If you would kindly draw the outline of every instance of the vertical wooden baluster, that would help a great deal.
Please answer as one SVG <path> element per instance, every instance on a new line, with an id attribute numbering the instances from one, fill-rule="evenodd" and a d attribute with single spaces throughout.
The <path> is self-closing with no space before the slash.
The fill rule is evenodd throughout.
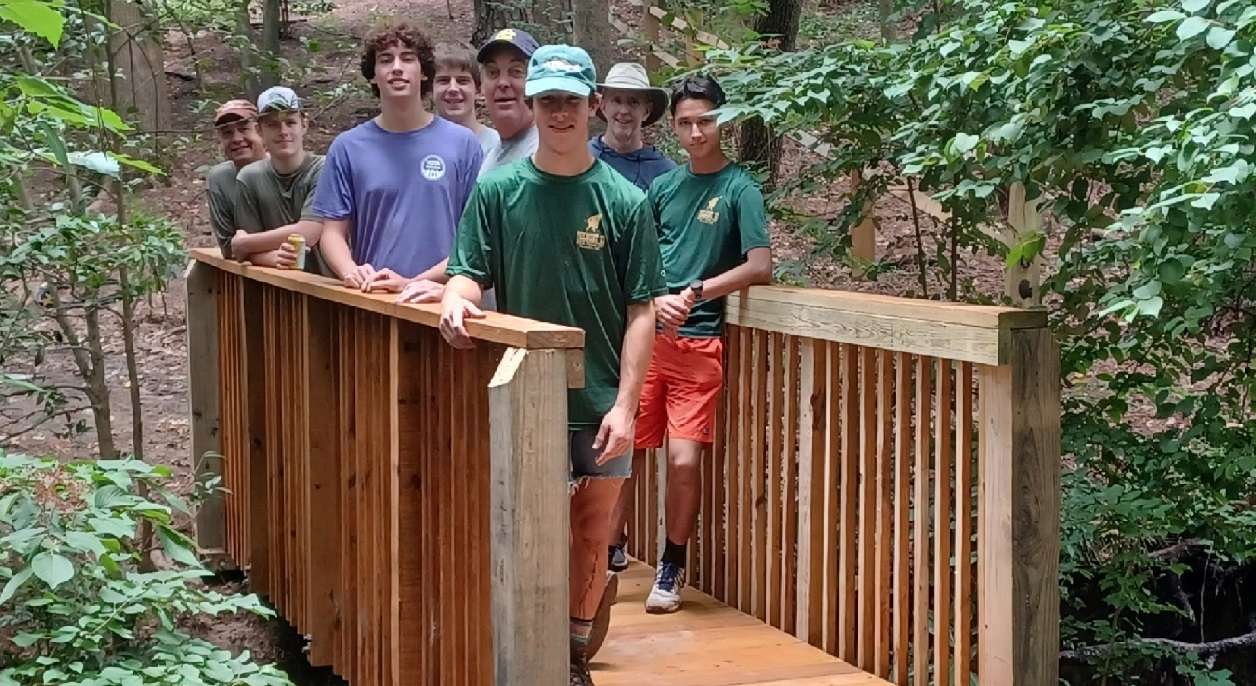
<path id="1" fill-rule="evenodd" d="M 930 609 L 930 459 L 931 380 L 933 359 L 926 356 L 918 356 L 916 362 L 916 397 L 915 410 L 916 450 L 914 516 L 914 599 L 913 668 L 916 686 L 928 686 L 930 679 L 929 641 Z"/>
<path id="2" fill-rule="evenodd" d="M 755 460 L 754 452 L 757 445 L 752 399 L 756 390 L 753 353 L 754 329 L 743 327 L 738 330 L 741 341 L 740 354 L 741 375 L 744 386 L 739 393 L 740 397 L 741 446 L 739 458 L 741 478 L 737 484 L 739 493 L 738 547 L 737 606 L 742 612 L 752 613 L 753 567 L 753 517 L 754 507 L 752 483 L 755 478 L 753 466 Z"/>
<path id="3" fill-rule="evenodd" d="M 893 513 L 894 473 L 893 435 L 894 389 L 893 353 L 887 350 L 879 350 L 877 357 L 876 442 L 876 490 L 875 611 L 875 646 L 872 672 L 883 680 L 890 676 L 892 573 L 892 554 L 894 547 Z"/>
<path id="4" fill-rule="evenodd" d="M 972 625 L 972 604 L 973 466 L 972 435 L 973 424 L 972 363 L 960 362 L 956 382 L 957 402 L 955 459 L 956 463 L 956 509 L 955 628 L 955 684 L 967 684 L 971 683 Z"/>
<path id="5" fill-rule="evenodd" d="M 741 344 L 740 327 L 728 326 L 726 334 L 727 346 L 727 402 L 728 434 L 725 457 L 724 501 L 726 505 L 722 528 L 725 553 L 723 557 L 724 568 L 717 598 L 731 606 L 737 606 L 738 535 L 740 488 L 740 462 L 744 453 L 742 423 L 744 412 L 741 402 L 742 386 L 744 382 L 741 372 Z"/>
<path id="6" fill-rule="evenodd" d="M 783 626 L 781 604 L 783 576 L 782 560 L 785 556 L 781 543 L 783 507 L 782 500 L 782 464 L 783 440 L 782 421 L 785 414 L 783 391 L 785 374 L 784 345 L 783 334 L 771 333 L 769 353 L 770 373 L 768 422 L 769 426 L 767 485 L 769 500 L 766 544 L 767 548 L 766 562 L 769 579 L 767 586 L 768 623 L 779 628 Z"/>
<path id="7" fill-rule="evenodd" d="M 825 593 L 825 484 L 827 403 L 827 344 L 816 339 L 804 339 L 800 351 L 800 403 L 797 429 L 799 436 L 799 481 L 800 485 L 798 570 L 796 635 L 813 646 L 822 647 L 825 635 L 824 627 Z"/>
<path id="8" fill-rule="evenodd" d="M 950 681 L 950 637 L 952 604 L 950 591 L 951 529 L 951 462 L 953 458 L 951 426 L 953 393 L 950 361 L 939 357 L 936 398 L 935 445 L 935 497 L 934 536 L 935 552 L 934 595 L 934 680 L 943 683 Z"/>
<path id="9" fill-rule="evenodd" d="M 797 557 L 799 529 L 798 522 L 798 500 L 801 496 L 798 481 L 798 444 L 802 437 L 799 431 L 799 403 L 808 399 L 800 397 L 798 338 L 786 335 L 783 353 L 783 364 L 785 376 L 784 399 L 785 404 L 783 462 L 783 516 L 781 544 L 783 573 L 783 582 L 781 587 L 782 619 L 781 629 L 793 635 L 796 631 L 797 595 Z"/>
<path id="10" fill-rule="evenodd" d="M 839 566 L 839 592 L 840 596 L 838 625 L 839 645 L 839 657 L 850 663 L 857 662 L 856 640 L 857 594 L 855 571 L 857 559 L 856 536 L 859 528 L 857 487 L 860 447 L 860 426 L 858 410 L 859 387 L 858 366 L 859 346 L 842 345 L 841 409 L 840 492 L 840 508 L 841 516 L 838 533 L 840 544 Z"/>
<path id="11" fill-rule="evenodd" d="M 824 492 L 825 533 L 824 552 L 824 651 L 837 656 L 840 652 L 839 617 L 840 613 L 839 574 L 841 521 L 840 482 L 842 455 L 840 414 L 842 410 L 841 401 L 841 348 L 840 344 L 829 342 L 827 346 L 827 373 L 825 393 L 826 397 L 825 407 L 827 416 L 825 427 Z"/>
<path id="12" fill-rule="evenodd" d="M 767 569 L 766 565 L 767 543 L 766 538 L 768 509 L 765 490 L 767 477 L 765 463 L 766 452 L 767 386 L 768 365 L 767 332 L 754 329 L 752 343 L 752 371 L 753 385 L 750 406 L 751 411 L 750 424 L 752 433 L 749 477 L 748 482 L 751 512 L 750 553 L 751 564 L 748 582 L 751 592 L 749 609 L 751 614 L 761 620 L 766 620 L 766 595 Z"/>
<path id="13" fill-rule="evenodd" d="M 858 667 L 866 672 L 874 669 L 874 653 L 877 643 L 876 595 L 878 575 L 875 560 L 876 550 L 877 518 L 877 382 L 876 349 L 864 346 L 860 351 L 859 421 L 860 435 L 858 561 L 858 623 L 855 630 L 857 642 Z"/>

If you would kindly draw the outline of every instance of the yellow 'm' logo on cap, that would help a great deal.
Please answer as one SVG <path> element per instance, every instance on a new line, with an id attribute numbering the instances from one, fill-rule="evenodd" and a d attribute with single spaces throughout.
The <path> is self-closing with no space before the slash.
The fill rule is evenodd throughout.
<path id="1" fill-rule="evenodd" d="M 508 28 L 500 30 L 494 37 L 494 40 L 500 40 L 513 41 L 517 34 L 516 30 Z"/>

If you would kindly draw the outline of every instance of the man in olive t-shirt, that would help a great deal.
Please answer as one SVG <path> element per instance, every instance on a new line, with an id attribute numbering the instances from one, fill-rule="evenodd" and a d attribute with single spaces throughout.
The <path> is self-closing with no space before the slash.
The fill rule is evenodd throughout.
<path id="1" fill-rule="evenodd" d="M 571 685 L 593 684 L 587 661 L 604 635 L 614 591 L 607 588 L 607 520 L 631 466 L 632 424 L 652 346 L 654 322 L 653 298 L 665 293 L 656 230 L 643 194 L 608 165 L 593 158 L 586 146 L 589 115 L 597 100 L 595 69 L 585 50 L 563 45 L 539 47 L 529 62 L 525 91 L 532 100 L 541 140 L 534 156 L 482 175 L 463 214 L 448 269 L 451 276 L 442 304 L 441 332 L 455 347 L 471 344 L 463 320 L 481 315 L 478 306 L 483 290 L 493 286 L 502 312 L 585 329 L 586 386 L 569 392 L 569 457 L 574 488 L 571 500 Z"/>
<path id="2" fill-rule="evenodd" d="M 313 197 L 324 162 L 323 156 L 309 153 L 303 148 L 308 122 L 297 95 L 289 88 L 278 86 L 263 91 L 258 100 L 259 127 L 269 157 L 246 166 L 237 174 L 238 196 L 235 214 L 236 232 L 231 242 L 232 255 L 265 266 L 288 268 L 293 266 L 296 256 L 287 240 L 292 233 L 304 235 L 310 254 L 304 263 L 307 271 L 330 274 L 323 267 L 316 247 L 321 233 L 321 222 L 312 210 Z"/>
<path id="3" fill-rule="evenodd" d="M 700 499 L 700 462 L 704 447 L 712 443 L 714 417 L 722 388 L 724 295 L 752 285 L 771 281 L 772 263 L 763 196 L 755 180 L 745 169 L 727 160 L 720 145 L 721 132 L 713 112 L 724 103 L 724 95 L 715 79 L 695 74 L 680 81 L 674 88 L 670 104 L 675 134 L 690 156 L 690 163 L 657 177 L 647 193 L 657 226 L 669 293 L 654 301 L 660 329 L 643 389 L 637 422 L 635 448 L 652 449 L 668 444 L 666 539 L 653 588 L 645 603 L 647 612 L 672 613 L 680 608 L 688 540 L 692 533 Z"/>
<path id="4" fill-rule="evenodd" d="M 234 216 L 235 209 L 238 199 L 236 176 L 240 169 L 266 155 L 256 124 L 257 111 L 255 105 L 247 100 L 238 99 L 225 102 L 216 110 L 213 123 L 221 151 L 226 160 L 211 167 L 205 175 L 210 223 L 216 240 L 225 258 L 231 258 L 230 242 L 236 230 Z"/>

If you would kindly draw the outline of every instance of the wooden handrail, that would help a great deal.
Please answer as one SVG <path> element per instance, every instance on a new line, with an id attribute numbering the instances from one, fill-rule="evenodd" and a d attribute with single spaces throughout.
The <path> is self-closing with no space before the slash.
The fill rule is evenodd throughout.
<path id="1" fill-rule="evenodd" d="M 365 293 L 346 288 L 336 280 L 300 271 L 276 269 L 254 266 L 223 258 L 216 249 L 202 248 L 188 251 L 194 260 L 245 278 L 339 304 L 434 328 L 439 324 L 440 310 L 439 304 L 400 304 L 395 302 L 397 295 L 386 293 Z M 467 327 L 471 336 L 476 339 L 522 349 L 560 349 L 583 348 L 585 334 L 581 329 L 527 319 L 489 311 L 484 319 L 468 320 Z"/>
<path id="2" fill-rule="evenodd" d="M 974 305 L 850 292 L 774 286 L 755 286 L 728 296 L 726 310 L 728 324 L 794 335 L 803 335 L 823 340 L 869 346 L 893 351 L 927 355 L 981 364 L 1006 365 L 1011 355 L 1011 332 L 1046 327 L 1046 311 Z"/>

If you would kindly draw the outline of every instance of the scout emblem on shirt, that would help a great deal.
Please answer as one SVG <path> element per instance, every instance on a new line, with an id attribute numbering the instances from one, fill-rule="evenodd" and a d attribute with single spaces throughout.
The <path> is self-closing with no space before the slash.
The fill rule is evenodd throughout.
<path id="1" fill-rule="evenodd" d="M 603 248 L 605 244 L 605 237 L 600 231 L 600 225 L 602 218 L 602 214 L 595 214 L 588 218 L 585 230 L 577 232 L 577 236 L 576 240 L 578 247 L 588 250 L 599 250 Z"/>
<path id="2" fill-rule="evenodd" d="M 721 196 L 716 196 L 709 199 L 706 208 L 701 210 L 697 214 L 698 221 L 708 224 L 715 224 L 719 219 L 719 212 L 716 211 L 715 208 L 719 201 Z"/>

